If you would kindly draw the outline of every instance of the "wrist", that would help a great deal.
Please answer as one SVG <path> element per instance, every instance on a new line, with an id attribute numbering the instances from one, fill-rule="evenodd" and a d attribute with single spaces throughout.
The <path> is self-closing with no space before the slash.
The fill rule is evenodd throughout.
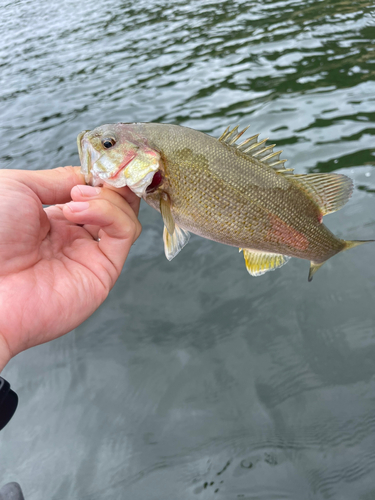
<path id="1" fill-rule="evenodd" d="M 5 367 L 12 357 L 10 349 L 8 344 L 4 337 L 0 332 L 0 373 L 1 373 L 4 367 Z"/>

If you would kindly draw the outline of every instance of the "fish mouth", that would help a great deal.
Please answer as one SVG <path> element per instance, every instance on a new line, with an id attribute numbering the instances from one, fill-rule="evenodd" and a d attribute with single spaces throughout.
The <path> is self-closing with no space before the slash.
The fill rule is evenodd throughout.
<path id="1" fill-rule="evenodd" d="M 93 168 L 95 164 L 100 157 L 100 155 L 93 147 L 87 137 L 85 137 L 86 133 L 91 131 L 87 130 L 80 133 L 77 138 L 77 143 L 78 149 L 81 165 L 81 171 L 85 177 L 86 184 L 97 185 L 98 181 L 93 175 Z"/>
<path id="2" fill-rule="evenodd" d="M 87 170 L 89 168 L 86 162 L 86 151 L 85 151 L 83 146 L 82 145 L 82 140 L 87 131 L 88 132 L 90 131 L 87 130 L 83 131 L 77 136 L 77 143 L 80 160 L 81 164 L 81 168 L 82 168 L 82 164 L 85 163 L 85 170 Z"/>
<path id="3" fill-rule="evenodd" d="M 86 132 L 89 132 L 89 130 L 85 130 L 85 131 L 80 132 L 78 136 L 77 137 L 77 143 L 80 159 L 82 155 L 82 150 L 81 141 Z"/>

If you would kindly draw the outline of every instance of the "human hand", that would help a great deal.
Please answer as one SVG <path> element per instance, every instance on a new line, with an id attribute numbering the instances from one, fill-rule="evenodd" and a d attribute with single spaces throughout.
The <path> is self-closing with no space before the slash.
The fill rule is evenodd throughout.
<path id="1" fill-rule="evenodd" d="M 78 167 L 61 167 L 53 170 L 39 171 L 0 170 L 0 371 L 12 357 L 23 350 L 56 338 L 72 330 L 90 316 L 105 299 L 118 278 L 131 246 L 142 230 L 137 217 L 140 199 L 127 188 L 115 189 L 109 187 L 97 188 L 86 186 Z M 43 209 L 43 204 L 52 206 Z"/>

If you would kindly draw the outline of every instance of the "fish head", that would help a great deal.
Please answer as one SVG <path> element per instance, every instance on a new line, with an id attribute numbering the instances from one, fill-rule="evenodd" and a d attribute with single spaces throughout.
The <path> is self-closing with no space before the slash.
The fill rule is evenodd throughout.
<path id="1" fill-rule="evenodd" d="M 160 163 L 160 154 L 149 146 L 146 140 L 134 129 L 133 124 L 115 124 L 101 126 L 91 131 L 83 131 L 77 136 L 77 141 L 81 165 L 81 170 L 85 177 L 86 183 L 96 186 L 106 183 L 118 188 L 127 186 L 136 194 L 141 197 L 146 193 L 146 189 L 152 182 Z"/>

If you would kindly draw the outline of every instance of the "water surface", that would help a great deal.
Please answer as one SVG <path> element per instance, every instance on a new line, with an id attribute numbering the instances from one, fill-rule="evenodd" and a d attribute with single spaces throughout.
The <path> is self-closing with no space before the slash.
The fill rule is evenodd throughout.
<path id="1" fill-rule="evenodd" d="M 374 247 L 368 245 L 335 257 L 308 283 L 308 262 L 293 259 L 282 269 L 258 278 L 249 277 L 237 249 L 192 236 L 189 245 L 170 263 L 163 256 L 161 217 L 145 204 L 139 212 L 144 231 L 131 252 L 122 275 L 106 302 L 88 321 L 62 339 L 21 354 L 2 373 L 19 393 L 21 406 L 0 437 L 0 484 L 13 480 L 21 483 L 27 500 L 103 499 L 172 500 L 240 499 L 257 500 L 371 500 L 375 498 L 375 288 Z M 41 169 L 79 163 L 75 140 L 79 131 L 110 122 L 154 121 L 184 125 L 218 136 L 230 124 L 251 125 L 249 132 L 273 139 L 297 173 L 338 171 L 353 177 L 356 187 L 351 201 L 340 211 L 324 220 L 333 233 L 348 239 L 375 239 L 375 94 L 374 9 L 372 1 L 317 1 L 141 0 L 137 2 L 21 0 L 3 4 L 0 25 L 0 162 L 2 168 Z"/>

